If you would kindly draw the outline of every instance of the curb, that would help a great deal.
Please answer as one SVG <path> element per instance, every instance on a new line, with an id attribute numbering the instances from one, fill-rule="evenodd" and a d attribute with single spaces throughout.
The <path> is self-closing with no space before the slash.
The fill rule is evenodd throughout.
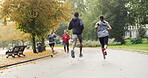
<path id="1" fill-rule="evenodd" d="M 25 63 L 30 62 L 41 59 L 48 57 L 54 57 L 52 56 L 58 54 L 56 53 L 52 55 L 49 55 L 37 58 L 25 61 L 20 62 L 7 65 L 1 66 L 0 67 L 1 68 L 3 68 L 13 66 Z"/>

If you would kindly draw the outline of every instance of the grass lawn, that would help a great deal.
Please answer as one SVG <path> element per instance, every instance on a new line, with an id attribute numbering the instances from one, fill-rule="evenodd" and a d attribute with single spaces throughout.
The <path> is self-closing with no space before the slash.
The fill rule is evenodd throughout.
<path id="1" fill-rule="evenodd" d="M 112 43 L 109 43 L 109 48 L 113 48 L 122 49 L 128 49 L 141 50 L 148 51 L 148 39 L 143 39 L 143 43 L 141 44 L 131 44 L 130 39 L 124 41 L 126 41 L 126 44 L 122 45 L 112 45 Z M 63 44 L 56 44 L 55 47 L 64 47 Z M 99 41 L 96 42 L 91 42 L 88 44 L 94 43 L 95 43 L 99 44 L 100 47 L 101 45 L 100 46 Z M 83 44 L 83 45 L 87 47 L 88 46 L 89 47 L 87 43 L 86 45 L 84 41 Z M 70 44 L 70 47 L 72 47 L 72 44 Z M 93 45 L 94 45 L 95 44 L 93 44 Z M 48 47 L 49 47 L 49 46 L 48 45 Z"/>
<path id="2" fill-rule="evenodd" d="M 144 43 L 146 44 L 131 44 L 119 45 L 109 46 L 109 48 L 113 48 L 124 49 L 128 49 L 141 50 L 148 51 L 148 44 Z M 61 44 L 56 44 L 55 47 L 63 47 L 63 45 Z M 71 48 L 71 45 L 70 46 Z"/>
<path id="3" fill-rule="evenodd" d="M 124 45 L 117 45 L 109 46 L 109 48 L 115 48 L 128 49 L 141 50 L 148 51 L 148 39 L 143 39 L 143 43 L 141 44 L 131 44 L 130 40 L 129 39 L 124 41 L 126 41 L 126 44 Z"/>
<path id="4" fill-rule="evenodd" d="M 64 45 L 62 44 L 55 44 L 55 47 L 64 47 Z M 68 46 L 71 47 L 73 45 L 71 44 Z M 49 47 L 49 45 L 45 46 L 48 47 Z"/>
<path id="5" fill-rule="evenodd" d="M 148 44 L 127 44 L 123 45 L 119 45 L 109 46 L 109 48 L 118 48 L 121 49 L 119 48 L 124 49 L 128 49 L 141 50 L 148 51 Z"/>

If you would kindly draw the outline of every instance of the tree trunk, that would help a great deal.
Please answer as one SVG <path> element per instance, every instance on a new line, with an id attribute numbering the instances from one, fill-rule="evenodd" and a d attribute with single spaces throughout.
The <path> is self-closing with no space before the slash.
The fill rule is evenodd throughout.
<path id="1" fill-rule="evenodd" d="M 45 47 L 46 48 L 44 41 L 45 43 L 45 40 L 42 36 L 42 45 L 43 51 L 46 51 Z"/>
<path id="2" fill-rule="evenodd" d="M 125 44 L 125 40 L 123 39 L 121 39 L 120 43 L 121 41 L 121 45 L 124 44 Z"/>
<path id="3" fill-rule="evenodd" d="M 3 50 L 5 47 L 5 41 L 3 41 Z"/>
<path id="4" fill-rule="evenodd" d="M 37 53 L 36 49 L 35 38 L 35 34 L 33 32 L 32 37 L 32 43 L 33 53 Z"/>
<path id="5" fill-rule="evenodd" d="M 34 31 L 32 31 L 32 45 L 33 53 L 37 53 L 36 48 L 35 36 L 36 36 Z M 35 29 L 35 18 L 30 18 L 32 19 L 31 23 L 32 29 Z"/>
<path id="6" fill-rule="evenodd" d="M 131 29 L 132 29 L 130 25 L 130 31 L 129 29 L 130 34 L 130 38 L 132 38 L 132 33 Z"/>

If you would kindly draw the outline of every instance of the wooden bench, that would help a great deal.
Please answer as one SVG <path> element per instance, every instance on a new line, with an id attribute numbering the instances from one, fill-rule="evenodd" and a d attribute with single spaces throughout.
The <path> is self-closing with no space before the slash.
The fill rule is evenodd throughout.
<path id="1" fill-rule="evenodd" d="M 28 47 L 26 46 L 15 46 L 15 47 L 11 49 L 6 52 L 6 55 L 9 55 L 5 57 L 8 58 L 9 56 L 13 56 L 11 57 L 15 58 L 15 56 L 21 57 L 21 55 L 26 56 L 23 54 L 25 47 Z"/>

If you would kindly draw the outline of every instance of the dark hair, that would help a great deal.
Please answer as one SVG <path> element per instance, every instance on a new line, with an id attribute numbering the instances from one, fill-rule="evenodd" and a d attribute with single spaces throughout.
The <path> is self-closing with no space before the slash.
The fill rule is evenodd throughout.
<path id="1" fill-rule="evenodd" d="M 104 20 L 104 16 L 100 16 L 100 19 Z"/>
<path id="2" fill-rule="evenodd" d="M 79 15 L 78 11 L 77 13 L 76 11 L 74 14 L 75 17 L 78 17 Z"/>

